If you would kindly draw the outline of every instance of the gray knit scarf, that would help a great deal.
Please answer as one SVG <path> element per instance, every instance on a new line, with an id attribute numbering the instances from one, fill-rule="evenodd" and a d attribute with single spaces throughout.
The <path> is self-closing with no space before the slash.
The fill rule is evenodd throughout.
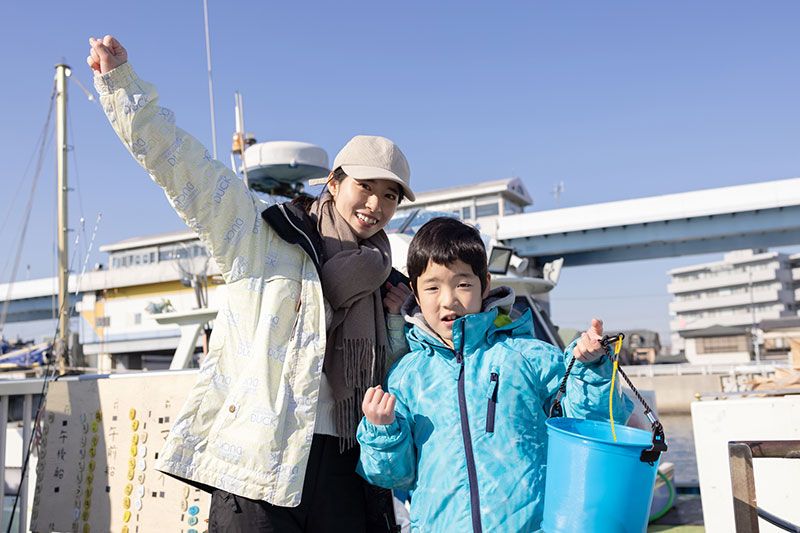
<path id="1" fill-rule="evenodd" d="M 322 239 L 325 253 L 325 261 L 321 269 L 321 281 L 324 295 L 333 309 L 332 321 L 328 329 L 325 356 L 323 367 L 335 399 L 334 417 L 341 449 L 351 448 L 355 443 L 356 427 L 362 416 L 361 405 L 366 388 L 379 384 L 384 377 L 388 343 L 380 288 L 391 272 L 391 251 L 389 241 L 383 230 L 366 240 L 360 240 L 335 208 L 332 196 L 326 191 L 311 207 L 310 212 L 316 219 L 317 228 Z"/>

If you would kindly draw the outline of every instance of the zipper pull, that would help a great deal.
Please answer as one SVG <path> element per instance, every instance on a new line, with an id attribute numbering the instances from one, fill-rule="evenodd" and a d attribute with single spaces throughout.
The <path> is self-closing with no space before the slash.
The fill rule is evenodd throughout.
<path id="1" fill-rule="evenodd" d="M 295 310 L 295 319 L 292 328 L 292 330 L 289 341 L 290 342 L 294 341 L 296 334 L 296 329 L 299 321 L 302 298 L 299 298 L 296 305 Z"/>
<path id="2" fill-rule="evenodd" d="M 488 396 L 486 419 L 486 427 L 485 429 L 486 433 L 494 433 L 495 427 L 495 418 L 497 399 L 497 392 L 499 380 L 499 372 L 493 371 L 490 376 L 490 384 L 488 389 L 487 398 Z"/>
<path id="3" fill-rule="evenodd" d="M 490 383 L 488 388 L 486 398 L 492 400 L 496 402 L 497 396 L 497 389 L 498 385 L 499 375 L 496 371 L 492 371 L 490 377 Z"/>

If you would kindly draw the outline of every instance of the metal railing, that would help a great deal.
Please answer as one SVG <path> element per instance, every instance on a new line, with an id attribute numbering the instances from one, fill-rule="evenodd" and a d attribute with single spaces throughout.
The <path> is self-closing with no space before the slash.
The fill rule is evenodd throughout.
<path id="1" fill-rule="evenodd" d="M 41 393 L 44 380 L 40 379 L 6 380 L 0 380 L 0 487 L 3 493 L 3 505 L 0 505 L 0 524 L 4 524 L 5 504 L 6 461 L 7 433 L 9 422 L 9 409 L 10 397 L 23 396 L 22 417 L 22 453 L 20 465 L 24 465 L 33 430 L 32 417 L 33 397 Z M 19 485 L 18 518 L 18 532 L 27 532 L 29 511 L 28 506 L 28 483 L 26 477 L 21 476 Z M 12 521 L 14 517 L 10 516 L 7 520 Z"/>
<path id="2" fill-rule="evenodd" d="M 20 465 L 24 466 L 27 453 L 33 433 L 33 409 L 38 406 L 38 400 L 34 406 L 35 397 L 42 394 L 45 378 L 26 378 L 13 380 L 0 380 L 0 488 L 5 489 L 6 473 L 6 452 L 8 441 L 7 436 L 9 424 L 9 407 L 12 398 L 22 396 L 22 448 Z M 29 463 L 26 472 L 20 476 L 19 495 L 15 514 L 18 518 L 18 526 L 17 530 L 21 533 L 27 532 L 30 514 L 28 491 L 30 481 L 36 473 L 36 467 Z M 59 377 L 57 381 L 74 381 L 105 378 L 114 379 L 122 379 L 139 376 L 143 374 L 152 375 L 187 373 L 196 373 L 197 369 L 185 370 L 143 371 L 124 372 L 109 374 L 88 374 L 84 375 Z M 4 524 L 5 512 L 4 505 L 0 504 L 0 525 Z M 14 516 L 8 517 L 9 523 L 13 520 Z M 53 382 L 52 377 L 47 380 Z"/>
<path id="3" fill-rule="evenodd" d="M 776 368 L 789 366 L 785 363 L 777 363 L 771 362 L 767 364 L 763 363 L 749 362 L 751 363 L 723 364 L 701 364 L 677 363 L 642 365 L 625 365 L 625 370 L 630 377 L 649 377 L 669 375 L 767 375 L 775 372 Z"/>
<path id="4" fill-rule="evenodd" d="M 762 518 L 769 523 L 786 531 L 795 532 L 800 532 L 800 527 L 770 513 L 757 506 L 753 465 L 753 458 L 777 458 L 800 459 L 800 440 L 790 441 L 733 441 L 728 443 L 734 512 L 734 518 L 737 533 L 759 533 L 758 517 Z"/>

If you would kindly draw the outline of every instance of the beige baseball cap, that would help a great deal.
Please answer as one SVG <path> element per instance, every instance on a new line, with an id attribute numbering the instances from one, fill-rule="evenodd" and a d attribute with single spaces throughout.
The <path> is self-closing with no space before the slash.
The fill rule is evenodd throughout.
<path id="1" fill-rule="evenodd" d="M 408 162 L 401 150 L 393 141 L 381 136 L 357 135 L 350 140 L 338 153 L 333 164 L 333 169 L 341 167 L 345 174 L 357 180 L 364 179 L 386 179 L 396 182 L 402 187 L 404 196 L 411 201 L 415 201 L 415 196 L 410 187 L 410 170 Z"/>

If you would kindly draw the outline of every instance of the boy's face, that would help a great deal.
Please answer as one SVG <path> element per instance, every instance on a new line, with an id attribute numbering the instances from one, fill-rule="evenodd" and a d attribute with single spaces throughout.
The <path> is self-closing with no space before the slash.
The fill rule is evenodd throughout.
<path id="1" fill-rule="evenodd" d="M 482 301 L 489 289 L 489 276 L 487 275 L 486 290 L 481 292 L 481 280 L 472 270 L 471 266 L 461 260 L 457 260 L 452 264 L 446 266 L 429 261 L 426 268 L 416 281 L 416 299 L 428 324 L 444 341 L 449 347 L 453 348 L 453 338 L 452 329 L 453 323 L 457 318 L 470 314 L 480 312 L 482 305 Z"/>

